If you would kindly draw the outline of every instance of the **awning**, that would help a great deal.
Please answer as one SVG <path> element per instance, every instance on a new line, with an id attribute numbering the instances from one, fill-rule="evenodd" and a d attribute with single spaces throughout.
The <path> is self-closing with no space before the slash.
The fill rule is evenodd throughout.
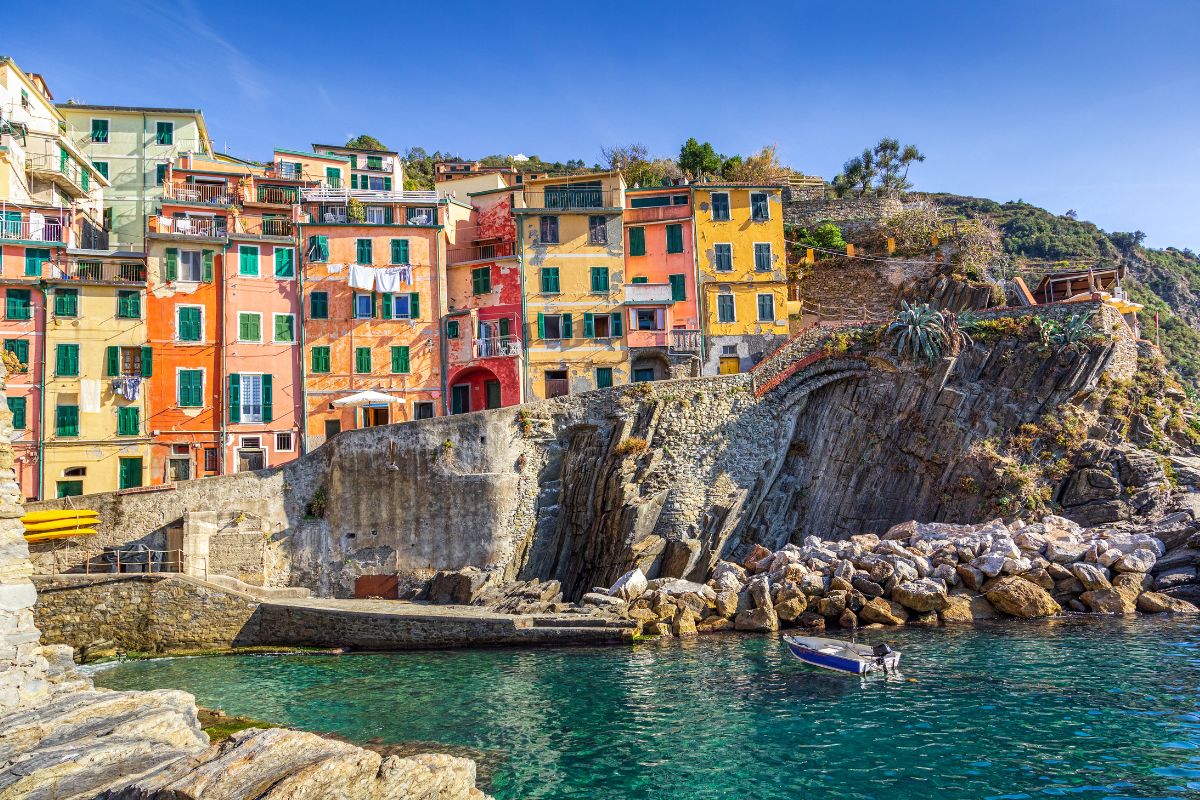
<path id="1" fill-rule="evenodd" d="M 394 403 L 404 403 L 401 398 L 375 391 L 367 390 L 332 401 L 330 405 L 341 407 L 360 407 Z"/>

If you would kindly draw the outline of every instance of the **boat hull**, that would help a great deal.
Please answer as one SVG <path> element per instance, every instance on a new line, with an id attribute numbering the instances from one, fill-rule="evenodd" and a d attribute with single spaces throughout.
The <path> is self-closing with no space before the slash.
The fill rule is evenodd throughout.
<path id="1" fill-rule="evenodd" d="M 878 669 L 893 670 L 898 667 L 900 654 L 895 652 L 888 654 L 880 659 L 852 658 L 820 652 L 791 642 L 786 642 L 790 652 L 798 659 L 806 663 L 829 670 L 855 674 L 864 674 Z"/>

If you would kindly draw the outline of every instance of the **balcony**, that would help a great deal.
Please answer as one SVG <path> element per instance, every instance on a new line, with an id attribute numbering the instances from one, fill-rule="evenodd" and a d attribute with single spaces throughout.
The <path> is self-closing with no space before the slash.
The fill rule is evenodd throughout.
<path id="1" fill-rule="evenodd" d="M 631 305 L 668 305 L 674 302 L 672 292 L 672 286 L 668 283 L 630 283 L 624 285 L 624 303 Z"/>
<path id="2" fill-rule="evenodd" d="M 3 218 L 0 214 L 0 239 L 9 240 L 20 240 L 40 242 L 67 243 L 68 227 L 58 218 L 45 218 L 28 220 Z"/>
<path id="3" fill-rule="evenodd" d="M 620 190 L 605 189 L 597 187 L 575 188 L 549 188 L 542 191 L 524 190 L 523 195 L 526 210 L 579 211 L 604 208 L 617 208 L 621 207 Z"/>
<path id="4" fill-rule="evenodd" d="M 391 158 L 382 158 L 378 161 L 372 161 L 369 157 L 364 165 L 357 168 L 368 171 L 379 172 L 392 172 L 394 167 L 394 160 Z"/>
<path id="5" fill-rule="evenodd" d="M 448 262 L 452 264 L 491 260 L 515 256 L 515 241 L 499 241 L 493 243 L 453 247 L 448 250 Z"/>
<path id="6" fill-rule="evenodd" d="M 207 217 L 175 218 L 164 215 L 150 216 L 151 225 L 150 229 L 152 233 L 156 233 L 201 238 L 226 238 L 228 233 L 225 218 Z"/>
<path id="7" fill-rule="evenodd" d="M 676 353 L 698 353 L 700 350 L 701 334 L 699 330 L 689 329 L 677 329 L 669 332 L 669 352 Z"/>
<path id="8" fill-rule="evenodd" d="M 239 228 L 237 232 L 250 235 L 272 237 L 285 237 L 289 238 L 294 236 L 295 226 L 291 219 L 274 217 L 258 217 L 242 216 L 239 221 Z"/>
<path id="9" fill-rule="evenodd" d="M 366 202 L 379 202 L 386 201 L 425 203 L 436 204 L 438 200 L 437 191 L 376 190 L 350 189 L 328 185 L 302 189 L 303 202 L 346 203 L 350 197 Z"/>
<path id="10" fill-rule="evenodd" d="M 81 259 L 71 259 L 64 264 L 52 266 L 49 278 L 55 280 L 103 283 L 146 284 L 147 274 L 145 265 L 138 262 L 123 262 L 119 263 L 108 261 Z"/>
<path id="11" fill-rule="evenodd" d="M 624 221 L 629 224 L 638 224 L 674 220 L 690 219 L 692 214 L 691 204 L 681 205 L 661 206 L 637 208 L 628 208 L 624 210 Z"/>
<path id="12" fill-rule="evenodd" d="M 184 202 L 226 207 L 235 204 L 236 200 L 235 190 L 226 184 L 190 183 L 172 183 L 164 185 L 163 189 L 164 197 L 180 202 Z"/>
<path id="13" fill-rule="evenodd" d="M 272 166 L 267 169 L 267 174 L 274 178 L 292 180 L 303 180 L 303 165 L 293 162 L 289 162 L 280 160 L 275 162 Z"/>
<path id="14" fill-rule="evenodd" d="M 668 332 L 663 330 L 638 330 L 634 329 L 627 332 L 626 337 L 627 346 L 631 348 L 665 348 L 668 344 Z"/>
<path id="15" fill-rule="evenodd" d="M 85 198 L 89 190 L 85 186 L 85 180 L 88 180 L 86 172 L 78 163 L 67 157 L 44 154 L 28 154 L 26 158 L 26 170 L 32 178 L 38 178 L 48 180 L 54 183 L 73 199 Z"/>
<path id="16" fill-rule="evenodd" d="M 292 205 L 300 201 L 300 188 L 294 187 L 256 186 L 253 203 L 269 205 Z"/>
<path id="17" fill-rule="evenodd" d="M 511 357 L 519 357 L 523 351 L 520 339 L 514 336 L 474 339 L 472 353 L 474 358 Z"/>

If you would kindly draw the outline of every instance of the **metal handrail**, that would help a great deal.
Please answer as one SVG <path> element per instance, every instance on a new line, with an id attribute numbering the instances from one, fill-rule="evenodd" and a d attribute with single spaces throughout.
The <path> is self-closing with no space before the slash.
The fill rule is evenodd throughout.
<path id="1" fill-rule="evenodd" d="M 236 189 L 225 184 L 171 183 L 164 186 L 164 196 L 178 201 L 220 206 L 226 206 L 233 205 L 236 201 Z"/>
<path id="2" fill-rule="evenodd" d="M 227 235 L 227 228 L 224 219 L 204 217 L 175 218 L 164 215 L 160 215 L 151 218 L 155 220 L 155 232 L 197 237 L 222 238 Z"/>
<path id="3" fill-rule="evenodd" d="M 170 549 L 162 550 L 150 549 L 126 552 L 124 560 L 120 548 L 97 549 L 93 548 L 77 548 L 68 544 L 66 547 L 49 551 L 54 574 L 70 574 L 69 570 L 81 568 L 84 574 L 128 574 L 183 573 L 183 549 Z M 154 555 L 163 556 L 156 561 Z"/>
<path id="4" fill-rule="evenodd" d="M 567 188 L 550 188 L 540 191 L 526 190 L 523 194 L 527 208 L 543 208 L 557 210 L 584 210 L 619 206 L 618 190 L 598 188 Z"/>
<path id="5" fill-rule="evenodd" d="M 356 199 L 377 202 L 388 201 L 434 203 L 438 201 L 437 191 L 428 190 L 378 190 L 337 188 L 325 185 L 317 187 L 303 189 L 304 202 L 344 202 L 352 197 Z"/>
<path id="6" fill-rule="evenodd" d="M 504 357 L 517 356 L 521 355 L 521 342 L 518 337 L 509 336 L 475 339 L 473 343 L 474 358 Z"/>
<path id="7" fill-rule="evenodd" d="M 101 282 L 145 283 L 147 279 L 146 267 L 143 263 L 129 262 L 111 262 L 83 259 L 71 259 L 64 264 L 54 266 L 51 278 L 59 280 L 71 280 Z"/>
<path id="8" fill-rule="evenodd" d="M 0 218 L 0 239 L 57 242 L 62 243 L 66 242 L 67 227 L 62 220 L 55 218 L 48 218 L 40 222 L 32 222 L 28 220 L 13 220 Z"/>

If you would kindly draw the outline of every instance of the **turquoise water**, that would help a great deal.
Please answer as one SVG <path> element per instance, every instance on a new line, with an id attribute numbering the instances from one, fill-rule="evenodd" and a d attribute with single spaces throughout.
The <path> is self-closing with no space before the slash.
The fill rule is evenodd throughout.
<path id="1" fill-rule="evenodd" d="M 193 692 L 204 705 L 365 742 L 426 742 L 474 750 L 487 769 L 488 788 L 498 798 L 638 798 L 684 800 L 740 798 L 877 798 L 881 800 L 928 800 L 932 798 L 1200 798 L 1200 623 L 1144 619 L 1001 625 L 980 629 L 869 631 L 860 640 L 894 642 L 903 652 L 903 676 L 860 678 L 815 670 L 791 658 L 776 637 L 730 635 L 620 647 L 334 656 L 241 656 L 128 663 L 97 674 L 97 683 L 119 689 L 178 688 Z"/>

